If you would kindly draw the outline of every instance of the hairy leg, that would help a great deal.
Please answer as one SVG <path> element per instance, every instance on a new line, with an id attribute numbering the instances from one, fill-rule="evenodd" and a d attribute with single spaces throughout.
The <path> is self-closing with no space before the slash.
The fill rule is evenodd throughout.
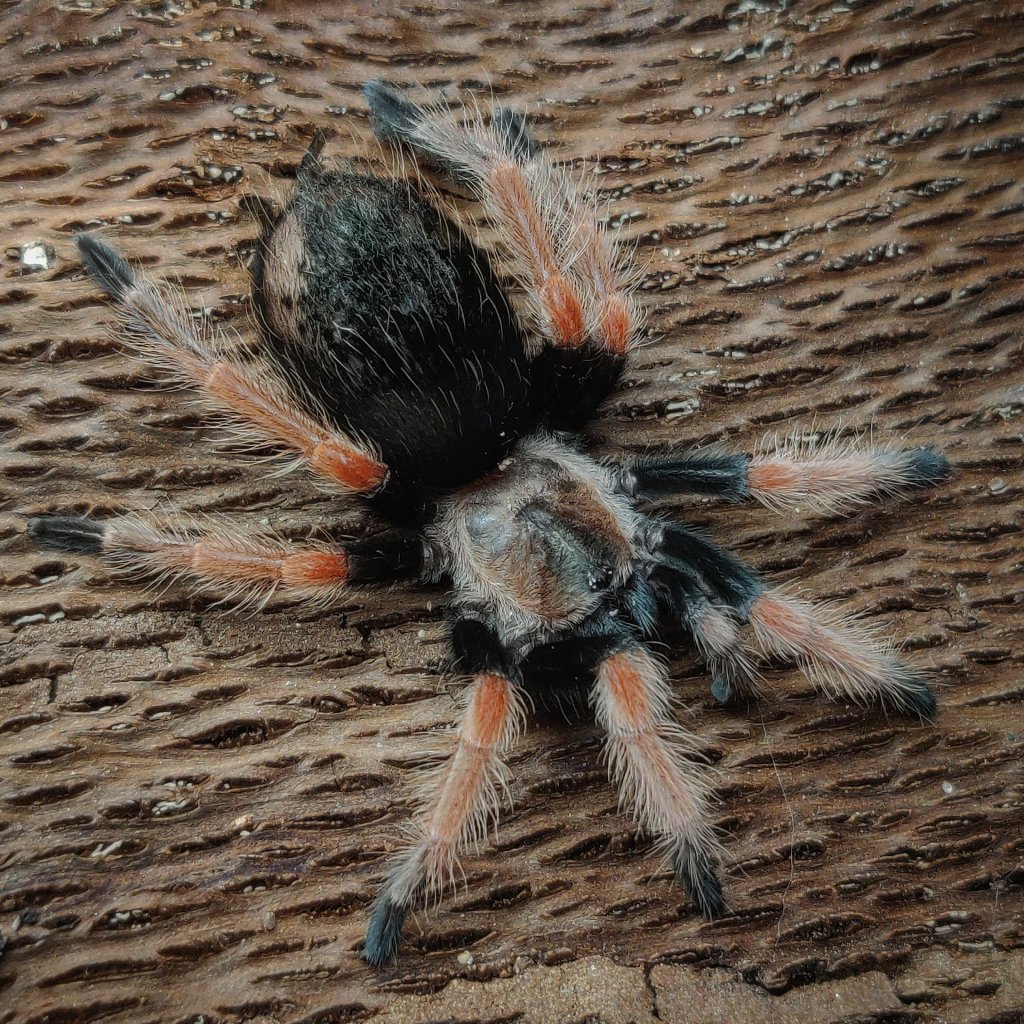
<path id="1" fill-rule="evenodd" d="M 461 848 L 483 838 L 490 822 L 497 820 L 499 797 L 507 782 L 503 759 L 522 729 L 525 710 L 517 675 L 492 629 L 480 622 L 469 619 L 454 623 L 452 641 L 457 666 L 473 677 L 452 753 L 427 789 L 415 841 L 392 861 L 384 888 L 373 905 L 362 957 L 375 966 L 385 965 L 395 957 L 407 911 L 454 880 L 457 856 Z"/>
<path id="2" fill-rule="evenodd" d="M 546 158 L 533 141 L 521 116 L 499 107 L 488 123 L 478 116 L 461 123 L 442 111 L 419 107 L 407 100 L 397 88 L 379 80 L 364 87 L 375 132 L 383 139 L 402 142 L 437 162 L 450 176 L 474 189 L 501 235 L 505 251 L 528 295 L 540 330 L 555 347 L 576 348 L 590 338 L 607 351 L 621 356 L 631 347 L 639 326 L 638 310 L 630 298 L 623 266 L 612 245 L 596 224 L 595 211 L 586 203 L 568 175 Z"/>
<path id="3" fill-rule="evenodd" d="M 847 613 L 790 597 L 777 590 L 766 587 L 757 573 L 732 554 L 692 530 L 677 524 L 652 522 L 645 541 L 650 551 L 672 574 L 699 581 L 714 603 L 732 610 L 738 622 L 750 623 L 763 654 L 794 661 L 813 683 L 832 699 L 851 699 L 859 703 L 878 700 L 901 711 L 929 717 L 935 712 L 935 697 L 924 675 L 903 663 L 890 644 Z M 717 644 L 727 651 L 732 641 L 728 629 L 716 629 Z"/>
<path id="4" fill-rule="evenodd" d="M 679 494 L 711 495 L 732 501 L 753 498 L 776 510 L 805 509 L 816 512 L 836 512 L 855 507 L 883 494 L 902 494 L 912 489 L 931 486 L 949 478 L 948 460 L 930 448 L 899 449 L 867 446 L 854 443 L 827 443 L 810 452 L 796 445 L 783 445 L 754 456 L 708 452 L 677 457 L 669 456 L 641 459 L 620 470 L 619 488 L 631 497 L 652 500 Z"/>
<path id="5" fill-rule="evenodd" d="M 200 334 L 188 316 L 149 280 L 137 274 L 116 251 L 85 233 L 77 238 L 83 265 L 95 282 L 102 286 L 116 303 L 123 330 L 133 353 L 167 373 L 170 378 L 195 389 L 215 411 L 227 414 L 242 444 L 274 444 L 294 454 L 296 461 L 318 476 L 347 491 L 370 495 L 385 488 L 389 473 L 368 444 L 356 441 L 298 407 L 287 386 L 265 367 L 246 366 L 218 352 L 214 345 Z"/>
<path id="6" fill-rule="evenodd" d="M 692 758 L 700 750 L 697 738 L 683 729 L 670 715 L 670 690 L 663 670 L 641 646 L 611 652 L 599 665 L 592 698 L 598 722 L 607 732 L 606 750 L 610 774 L 617 783 L 624 802 L 631 807 L 642 826 L 657 836 L 667 852 L 677 878 L 706 917 L 717 917 L 726 911 L 716 867 L 721 856 L 710 818 L 711 789 L 706 768 Z"/>
<path id="7" fill-rule="evenodd" d="M 101 555 L 114 572 L 157 582 L 184 581 L 196 588 L 223 590 L 227 602 L 243 605 L 261 604 L 279 591 L 325 605 L 341 597 L 351 584 L 378 583 L 424 573 L 429 551 L 420 537 L 394 532 L 341 546 L 296 546 L 272 536 L 248 533 L 226 523 L 211 525 L 201 532 L 146 521 L 136 516 L 102 522 L 82 517 L 47 516 L 29 520 L 29 534 L 42 548 Z"/>
<path id="8" fill-rule="evenodd" d="M 759 644 L 765 653 L 796 662 L 807 677 L 823 692 L 834 700 L 849 699 L 862 704 L 877 700 L 904 713 L 930 718 L 936 711 L 936 698 L 924 674 L 912 668 L 896 656 L 892 644 L 838 609 L 813 604 L 777 591 L 765 590 L 752 604 L 749 617 Z"/>

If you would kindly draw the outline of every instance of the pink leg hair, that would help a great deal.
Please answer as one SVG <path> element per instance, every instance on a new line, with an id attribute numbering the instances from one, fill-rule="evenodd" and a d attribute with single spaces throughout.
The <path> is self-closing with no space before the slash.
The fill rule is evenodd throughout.
<path id="1" fill-rule="evenodd" d="M 524 153 L 478 114 L 463 125 L 434 111 L 420 110 L 419 120 L 407 127 L 406 138 L 447 165 L 465 169 L 476 187 L 488 217 L 496 224 L 514 272 L 527 292 L 534 317 L 549 342 L 559 347 L 577 347 L 589 338 L 612 353 L 622 355 L 633 345 L 640 325 L 639 310 L 629 294 L 625 270 L 610 241 L 595 223 L 596 211 L 581 195 L 567 173 L 538 152 Z"/>
<path id="2" fill-rule="evenodd" d="M 843 511 L 863 504 L 880 494 L 902 494 L 916 487 L 938 482 L 948 475 L 948 465 L 942 457 L 928 449 L 901 449 L 869 446 L 856 441 L 844 442 L 833 439 L 809 451 L 803 446 L 789 442 L 776 445 L 773 450 L 752 456 L 748 471 L 748 484 L 751 495 L 767 506 L 779 510 L 805 510 L 824 513 Z"/>
<path id="3" fill-rule="evenodd" d="M 725 909 L 715 871 L 721 852 L 710 819 L 711 788 L 706 769 L 688 758 L 699 750 L 698 740 L 674 721 L 670 714 L 671 696 L 664 671 L 644 649 L 637 648 L 611 654 L 600 665 L 592 698 L 597 719 L 607 734 L 606 751 L 610 774 L 619 787 L 623 803 L 631 807 L 644 829 L 657 836 L 669 855 L 677 876 L 705 914 L 715 917 Z"/>
<path id="4" fill-rule="evenodd" d="M 352 440 L 334 428 L 297 408 L 286 385 L 266 368 L 242 364 L 223 355 L 198 332 L 185 311 L 176 307 L 169 296 L 147 279 L 135 273 L 119 255 L 91 236 L 79 236 L 79 244 L 86 269 L 116 297 L 116 309 L 133 353 L 167 373 L 172 379 L 194 388 L 218 412 L 227 413 L 242 443 L 272 443 L 290 451 L 312 472 L 346 491 L 372 493 L 386 484 L 388 471 L 368 446 Z"/>
<path id="5" fill-rule="evenodd" d="M 349 574 L 349 557 L 343 549 L 299 548 L 272 537 L 246 533 L 222 523 L 203 534 L 149 523 L 134 517 L 104 523 L 100 544 L 105 560 L 116 573 L 153 579 L 156 583 L 181 580 L 199 589 L 217 589 L 225 593 L 225 601 L 245 606 L 260 605 L 277 592 L 289 593 L 314 602 L 328 604 L 344 594 Z"/>
<path id="6" fill-rule="evenodd" d="M 895 656 L 891 645 L 833 608 L 818 606 L 776 591 L 766 590 L 753 603 L 749 615 L 757 640 L 765 653 L 795 662 L 812 682 L 833 700 L 847 699 L 863 705 L 877 700 L 898 710 L 930 717 L 935 712 L 935 699 L 924 675 L 912 669 Z"/>
<path id="7" fill-rule="evenodd" d="M 466 845 L 484 839 L 489 823 L 497 820 L 500 794 L 507 782 L 503 758 L 522 730 L 525 714 L 523 699 L 518 687 L 498 673 L 477 675 L 471 687 L 453 753 L 430 784 L 425 796 L 424 813 L 417 825 L 417 837 L 412 845 L 394 860 L 382 896 L 394 906 L 405 908 L 432 894 L 439 894 L 447 883 L 454 883 L 458 852 Z"/>

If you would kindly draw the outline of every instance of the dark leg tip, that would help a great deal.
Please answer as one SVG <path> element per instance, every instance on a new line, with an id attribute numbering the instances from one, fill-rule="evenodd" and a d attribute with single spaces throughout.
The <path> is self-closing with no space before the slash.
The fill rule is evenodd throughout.
<path id="1" fill-rule="evenodd" d="M 394 141 L 406 138 L 419 120 L 421 115 L 418 107 L 405 98 L 399 89 L 392 84 L 382 80 L 372 80 L 365 84 L 362 91 L 369 105 L 371 126 L 374 132 L 380 139 Z"/>
<path id="2" fill-rule="evenodd" d="M 719 676 L 712 681 L 711 690 L 711 694 L 716 703 L 722 705 L 726 705 L 730 703 L 733 697 L 733 689 L 729 681 L 723 677 Z"/>
<path id="3" fill-rule="evenodd" d="M 403 925 L 407 915 L 407 908 L 398 905 L 385 895 L 380 895 L 373 906 L 361 957 L 374 968 L 382 968 L 394 962 L 400 942 Z"/>
<path id="4" fill-rule="evenodd" d="M 916 715 L 923 719 L 930 720 L 935 717 L 937 710 L 937 698 L 932 688 L 924 677 L 916 675 L 902 684 L 897 695 L 897 706 L 900 711 L 909 715 Z"/>
<path id="5" fill-rule="evenodd" d="M 727 909 L 721 883 L 714 871 L 709 869 L 707 873 L 701 880 L 699 885 L 692 886 L 690 894 L 703 916 L 711 921 L 724 915 Z"/>
<path id="6" fill-rule="evenodd" d="M 944 482 L 951 477 L 951 467 L 947 458 L 930 447 L 922 447 L 908 450 L 907 454 L 911 460 L 911 465 L 908 475 L 908 482 L 911 486 L 920 487 L 932 486 Z"/>
<path id="7" fill-rule="evenodd" d="M 493 112 L 491 121 L 493 129 L 503 138 L 510 149 L 520 161 L 527 161 L 536 155 L 537 147 L 522 114 L 505 107 L 498 107 Z"/>
<path id="8" fill-rule="evenodd" d="M 135 284 L 135 275 L 128 262 L 112 248 L 86 232 L 76 235 L 76 242 L 83 266 L 92 280 L 103 288 L 113 300 L 121 300 L 129 289 Z"/>
<path id="9" fill-rule="evenodd" d="M 713 920 L 723 916 L 727 911 L 722 886 L 717 874 L 716 867 L 709 857 L 688 844 L 684 844 L 673 857 L 673 868 L 677 879 L 694 902 L 700 912 L 705 918 Z"/>
<path id="10" fill-rule="evenodd" d="M 331 132 L 323 128 L 318 128 L 311 139 L 310 144 L 300 163 L 299 175 L 316 175 L 323 171 L 321 156 L 327 142 L 331 137 Z"/>
<path id="11" fill-rule="evenodd" d="M 105 531 L 103 525 L 86 517 L 70 516 L 42 516 L 28 519 L 28 535 L 38 546 L 46 549 L 71 553 L 98 554 L 103 551 L 103 539 Z"/>

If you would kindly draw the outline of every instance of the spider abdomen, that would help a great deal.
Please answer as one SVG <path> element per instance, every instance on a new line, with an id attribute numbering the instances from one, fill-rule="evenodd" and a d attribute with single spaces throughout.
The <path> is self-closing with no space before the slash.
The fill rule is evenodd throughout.
<path id="1" fill-rule="evenodd" d="M 263 328 L 265 350 L 293 382 L 300 399 L 305 397 L 348 433 L 373 438 L 387 464 L 407 488 L 430 492 L 458 486 L 492 469 L 530 425 L 529 366 L 522 330 L 486 257 L 458 228 L 418 196 L 408 183 L 324 170 L 315 159 L 301 170 L 296 191 L 278 218 L 266 227 L 253 270 L 254 295 Z"/>

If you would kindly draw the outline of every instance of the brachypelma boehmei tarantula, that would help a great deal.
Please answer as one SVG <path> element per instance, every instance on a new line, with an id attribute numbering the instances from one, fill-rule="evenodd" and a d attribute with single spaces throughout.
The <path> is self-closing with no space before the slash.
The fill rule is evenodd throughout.
<path id="1" fill-rule="evenodd" d="M 503 108 L 461 124 L 446 112 L 414 106 L 389 84 L 374 81 L 364 89 L 377 136 L 422 158 L 477 196 L 500 238 L 501 255 L 527 299 L 525 322 L 516 315 L 486 255 L 409 183 L 324 167 L 319 137 L 300 165 L 296 189 L 283 209 L 251 201 L 263 224 L 252 276 L 265 364 L 248 364 L 220 351 L 164 294 L 106 245 L 86 234 L 77 239 L 85 269 L 114 299 L 130 347 L 227 416 L 246 441 L 283 448 L 321 481 L 361 498 L 394 527 L 370 539 L 334 546 L 297 546 L 223 525 L 208 531 L 182 530 L 132 517 L 106 521 L 56 516 L 33 519 L 30 534 L 47 548 L 103 554 L 113 569 L 160 578 L 179 577 L 253 601 L 280 591 L 322 602 L 344 597 L 353 584 L 450 581 L 451 661 L 470 681 L 453 751 L 429 789 L 415 840 L 395 858 L 371 915 L 362 955 L 375 966 L 394 958 L 407 912 L 450 879 L 460 847 L 484 835 L 505 780 L 503 758 L 522 729 L 529 695 L 583 685 L 604 733 L 608 770 L 642 826 L 660 839 L 679 880 L 702 913 L 712 918 L 724 911 L 707 777 L 696 738 L 673 719 L 666 672 L 646 644 L 673 626 L 686 628 L 713 675 L 715 697 L 756 692 L 758 655 L 793 660 L 829 698 L 883 702 L 903 712 L 930 716 L 936 704 L 926 679 L 895 656 L 888 645 L 837 615 L 771 589 L 751 568 L 688 526 L 649 513 L 650 503 L 677 494 L 758 499 L 770 507 L 834 510 L 945 479 L 949 464 L 931 449 L 780 448 L 755 456 L 701 452 L 602 465 L 587 455 L 578 433 L 615 386 L 640 330 L 640 311 L 627 286 L 625 267 L 567 174 L 540 153 L 521 116 Z"/>

